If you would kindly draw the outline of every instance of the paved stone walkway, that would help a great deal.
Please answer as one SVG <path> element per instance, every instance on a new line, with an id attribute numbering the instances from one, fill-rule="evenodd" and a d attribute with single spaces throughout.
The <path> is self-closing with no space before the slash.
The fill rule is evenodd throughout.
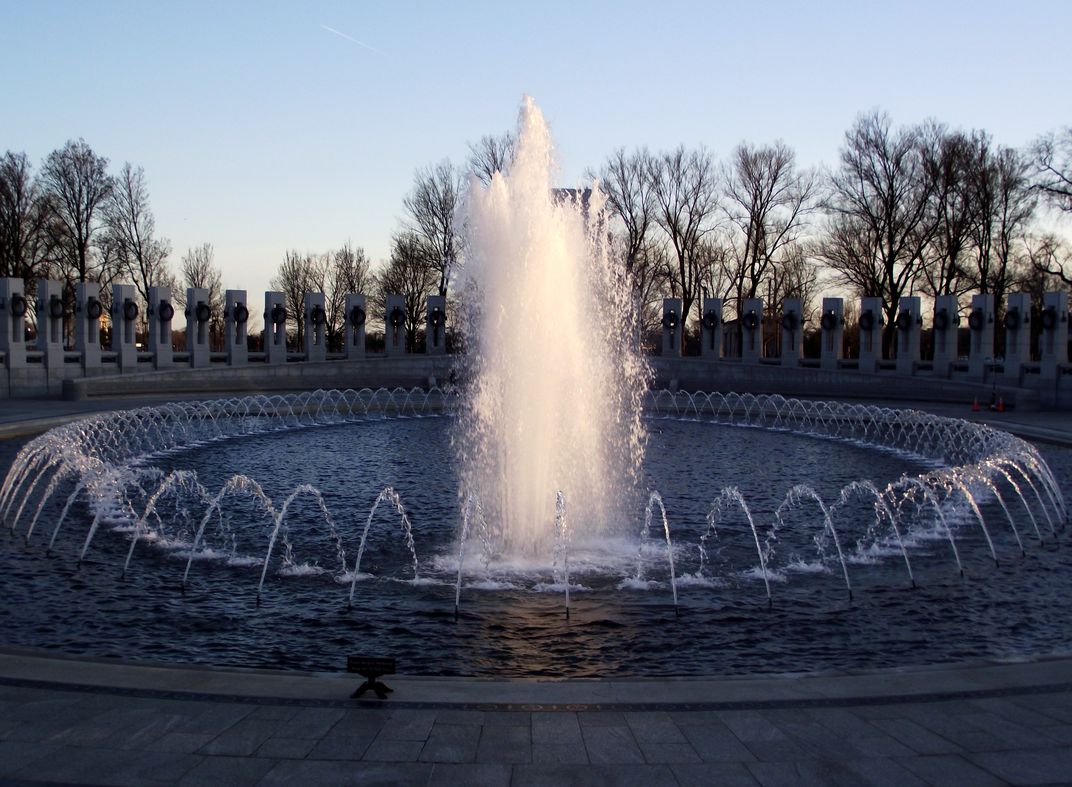
<path id="1" fill-rule="evenodd" d="M 723 680 L 528 682 L 415 679 L 394 680 L 395 698 L 383 703 L 347 699 L 356 682 L 346 677 L 244 670 L 175 669 L 59 658 L 36 651 L 0 651 L 0 779 L 10 783 L 44 782 L 135 785 L 406 784 L 467 785 L 852 785 L 1059 784 L 1072 782 L 1072 659 L 1017 664 Z"/>

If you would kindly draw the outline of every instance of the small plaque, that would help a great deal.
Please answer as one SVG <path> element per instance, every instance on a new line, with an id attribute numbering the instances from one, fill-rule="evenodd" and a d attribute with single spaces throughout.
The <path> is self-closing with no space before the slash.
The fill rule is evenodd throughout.
<path id="1" fill-rule="evenodd" d="M 387 658 L 351 656 L 347 658 L 347 671 L 365 676 L 371 676 L 391 675 L 395 674 L 396 663 L 394 658 Z"/>

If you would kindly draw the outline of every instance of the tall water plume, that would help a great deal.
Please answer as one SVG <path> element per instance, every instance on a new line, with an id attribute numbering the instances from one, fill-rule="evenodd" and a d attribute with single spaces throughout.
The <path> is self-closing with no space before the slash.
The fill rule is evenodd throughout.
<path id="1" fill-rule="evenodd" d="M 639 410 L 650 372 L 633 347 L 635 319 L 627 276 L 606 247 L 605 201 L 597 187 L 581 192 L 555 191 L 556 162 L 552 139 L 542 113 L 531 98 L 525 96 L 520 110 L 515 148 L 506 172 L 496 173 L 487 187 L 473 180 L 467 200 L 468 254 L 463 291 L 470 369 L 466 405 L 459 420 L 456 443 L 461 461 L 462 495 L 477 495 L 506 553 L 550 555 L 554 533 L 556 493 L 562 491 L 570 511 L 571 530 L 578 539 L 608 531 L 633 498 L 645 440 Z"/>

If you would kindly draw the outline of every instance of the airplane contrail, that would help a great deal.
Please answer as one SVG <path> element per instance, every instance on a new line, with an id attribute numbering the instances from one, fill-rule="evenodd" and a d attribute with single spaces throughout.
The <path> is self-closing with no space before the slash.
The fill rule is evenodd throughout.
<path id="1" fill-rule="evenodd" d="M 383 52 L 370 45 L 367 44 L 340 31 L 321 23 L 321 28 L 335 35 L 347 40 L 376 53 L 382 56 L 385 56 Z"/>

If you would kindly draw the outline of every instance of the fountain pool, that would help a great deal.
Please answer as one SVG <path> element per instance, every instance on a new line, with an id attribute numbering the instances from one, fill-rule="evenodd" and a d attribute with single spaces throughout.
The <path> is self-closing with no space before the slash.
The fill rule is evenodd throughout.
<path id="1" fill-rule="evenodd" d="M 1013 436 L 978 425 L 911 412 L 763 396 L 649 392 L 650 370 L 635 348 L 637 317 L 623 261 L 608 248 L 603 198 L 596 183 L 585 198 L 555 190 L 554 144 L 539 108 L 525 97 L 509 167 L 468 192 L 466 263 L 459 293 L 466 354 L 458 358 L 466 390 L 332 391 L 175 404 L 97 416 L 53 430 L 21 447 L 0 487 L 3 547 L 0 551 L 0 626 L 6 641 L 100 655 L 256 666 L 338 669 L 347 653 L 395 655 L 405 673 L 517 676 L 688 675 L 895 665 L 1055 652 L 1069 646 L 1072 614 L 1063 597 L 1070 575 L 1063 491 L 1035 448 Z M 1068 453 L 1054 457 L 1068 479 Z"/>
<path id="2" fill-rule="evenodd" d="M 1062 600 L 1072 569 L 1056 477 L 1069 478 L 1072 451 L 1048 449 L 1049 469 L 1027 443 L 988 428 L 911 412 L 747 396 L 650 394 L 646 403 L 647 450 L 639 485 L 611 530 L 590 538 L 562 499 L 566 535 L 542 552 L 503 552 L 493 528 L 481 529 L 473 502 L 459 497 L 451 443 L 456 402 L 451 392 L 354 391 L 181 404 L 89 419 L 47 433 L 21 447 L 4 484 L 0 622 L 6 642 L 102 656 L 243 666 L 337 669 L 348 652 L 395 654 L 406 673 L 512 676 L 567 676 L 727 674 L 886 666 L 1046 654 L 1066 650 L 1072 636 L 1072 614 Z M 467 509 L 470 534 L 459 545 Z"/>

